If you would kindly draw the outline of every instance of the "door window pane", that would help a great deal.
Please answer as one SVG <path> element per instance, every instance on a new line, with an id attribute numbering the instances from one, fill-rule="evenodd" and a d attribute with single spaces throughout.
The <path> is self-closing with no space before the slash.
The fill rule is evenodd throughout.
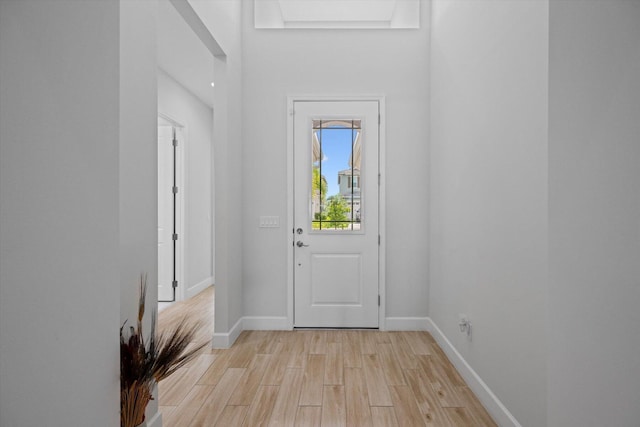
<path id="1" fill-rule="evenodd" d="M 363 216 L 361 194 L 361 155 L 362 151 L 361 120 L 341 120 L 313 120 L 312 139 L 312 176 L 311 195 L 312 229 L 318 231 L 351 231 L 360 230 Z"/>

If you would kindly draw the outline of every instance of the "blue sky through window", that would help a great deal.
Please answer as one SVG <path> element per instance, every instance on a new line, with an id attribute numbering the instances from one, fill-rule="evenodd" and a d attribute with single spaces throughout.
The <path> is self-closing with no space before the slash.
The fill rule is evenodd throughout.
<path id="1" fill-rule="evenodd" d="M 324 155 L 322 163 L 322 174 L 326 179 L 328 187 L 328 191 L 327 198 L 331 196 L 339 193 L 338 176 L 338 172 L 350 168 L 349 161 L 352 148 L 352 130 L 349 128 L 326 128 L 322 130 L 322 151 Z M 353 131 L 353 137 L 355 137 L 357 131 Z"/>

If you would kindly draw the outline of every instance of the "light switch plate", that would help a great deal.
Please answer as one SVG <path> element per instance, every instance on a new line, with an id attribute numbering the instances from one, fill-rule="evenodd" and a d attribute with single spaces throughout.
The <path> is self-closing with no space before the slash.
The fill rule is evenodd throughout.
<path id="1" fill-rule="evenodd" d="M 260 216 L 259 225 L 260 228 L 278 228 L 279 226 L 279 216 Z"/>

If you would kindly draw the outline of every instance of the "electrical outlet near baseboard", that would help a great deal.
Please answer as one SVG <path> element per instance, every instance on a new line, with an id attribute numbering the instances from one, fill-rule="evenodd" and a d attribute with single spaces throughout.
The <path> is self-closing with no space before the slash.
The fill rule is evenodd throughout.
<path id="1" fill-rule="evenodd" d="M 471 323 L 467 315 L 462 313 L 458 313 L 459 321 L 458 325 L 461 333 L 466 333 L 468 339 L 471 340 L 471 338 L 472 328 Z"/>

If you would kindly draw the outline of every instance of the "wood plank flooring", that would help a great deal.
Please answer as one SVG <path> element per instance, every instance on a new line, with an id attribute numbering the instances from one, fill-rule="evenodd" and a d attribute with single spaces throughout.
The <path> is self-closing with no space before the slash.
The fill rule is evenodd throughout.
<path id="1" fill-rule="evenodd" d="M 443 426 L 497 426 L 427 332 L 382 332 L 370 330 L 297 330 L 293 331 L 244 331 L 230 350 L 205 349 L 193 362 L 159 384 L 159 402 L 164 427 L 237 426 Z M 203 322 L 196 338 L 197 343 L 210 341 L 213 331 L 213 288 L 209 288 L 190 300 L 172 305 L 159 314 L 159 329 L 171 328 L 186 314 L 191 320 Z"/>

